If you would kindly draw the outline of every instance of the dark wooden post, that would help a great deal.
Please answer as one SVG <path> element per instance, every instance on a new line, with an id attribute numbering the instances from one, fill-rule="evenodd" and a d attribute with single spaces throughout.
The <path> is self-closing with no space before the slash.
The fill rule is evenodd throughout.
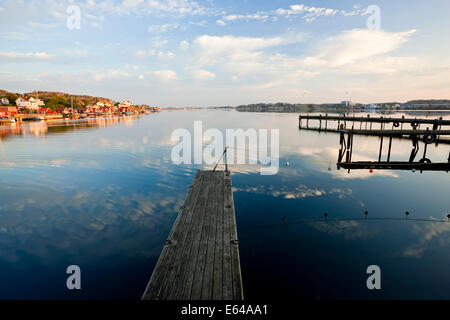
<path id="1" fill-rule="evenodd" d="M 389 146 L 388 153 L 387 162 L 390 162 L 391 150 L 392 143 L 392 139 L 393 139 L 391 135 L 389 141 Z"/>
<path id="2" fill-rule="evenodd" d="M 381 136 L 380 145 L 379 155 L 378 162 L 382 161 L 381 160 L 382 151 L 383 143 L 383 136 Z"/>

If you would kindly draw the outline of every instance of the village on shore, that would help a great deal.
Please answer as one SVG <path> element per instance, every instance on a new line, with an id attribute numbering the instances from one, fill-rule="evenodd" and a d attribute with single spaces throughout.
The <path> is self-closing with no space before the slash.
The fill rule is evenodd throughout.
<path id="1" fill-rule="evenodd" d="M 61 97 L 47 99 L 47 103 L 42 99 L 28 95 L 18 96 L 13 102 L 7 97 L 0 97 L 0 124 L 21 122 L 22 121 L 34 121 L 58 119 L 69 118 L 77 118 L 131 115 L 136 115 L 162 111 L 162 109 L 157 107 L 150 107 L 147 105 L 134 105 L 131 101 L 115 102 L 108 99 L 94 99 L 98 101 L 87 103 L 86 98 L 84 103 L 72 98 L 65 99 Z"/>

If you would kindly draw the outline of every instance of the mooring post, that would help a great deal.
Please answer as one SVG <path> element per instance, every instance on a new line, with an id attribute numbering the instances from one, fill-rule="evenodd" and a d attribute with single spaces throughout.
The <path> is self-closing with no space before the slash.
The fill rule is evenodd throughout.
<path id="1" fill-rule="evenodd" d="M 390 162 L 391 151 L 392 141 L 392 136 L 390 136 L 389 142 L 389 146 L 388 153 L 387 162 Z"/>
<path id="2" fill-rule="evenodd" d="M 352 157 L 353 143 L 353 139 L 354 137 L 352 132 L 350 135 L 351 138 L 350 143 L 351 141 L 350 150 L 350 163 L 352 159 Z"/>
<path id="3" fill-rule="evenodd" d="M 380 145 L 379 155 L 378 162 L 382 161 L 381 160 L 382 151 L 383 143 L 383 136 L 381 136 Z"/>

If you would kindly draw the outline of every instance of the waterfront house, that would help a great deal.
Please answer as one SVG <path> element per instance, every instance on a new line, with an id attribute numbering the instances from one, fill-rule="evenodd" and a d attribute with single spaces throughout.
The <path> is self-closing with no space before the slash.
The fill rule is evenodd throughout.
<path id="1" fill-rule="evenodd" d="M 6 98 L 1 98 L 1 104 L 6 105 L 10 104 L 9 103 L 9 100 Z"/>
<path id="2" fill-rule="evenodd" d="M 129 101 L 124 101 L 120 103 L 118 107 L 121 108 L 125 107 L 129 107 L 133 106 L 133 103 Z"/>
<path id="3" fill-rule="evenodd" d="M 69 108 L 57 108 L 56 111 L 56 113 L 60 114 L 67 115 L 71 113 L 71 109 Z"/>
<path id="4" fill-rule="evenodd" d="M 0 116 L 3 117 L 7 117 L 19 114 L 16 107 L 0 107 Z"/>
<path id="5" fill-rule="evenodd" d="M 55 113 L 49 108 L 40 108 L 38 112 L 41 114 L 50 114 Z"/>
<path id="6" fill-rule="evenodd" d="M 118 111 L 121 113 L 126 114 L 124 113 L 129 114 L 133 113 L 134 110 L 133 107 L 129 106 L 119 106 Z"/>
<path id="7" fill-rule="evenodd" d="M 17 106 L 20 108 L 27 108 L 33 110 L 39 110 L 40 107 L 44 106 L 44 102 L 41 100 L 36 98 L 30 97 L 20 97 L 15 101 Z"/>

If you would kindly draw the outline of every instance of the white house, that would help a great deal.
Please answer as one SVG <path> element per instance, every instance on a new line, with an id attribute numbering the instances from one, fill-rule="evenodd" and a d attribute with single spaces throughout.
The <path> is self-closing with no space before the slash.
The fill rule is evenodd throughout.
<path id="1" fill-rule="evenodd" d="M 133 103 L 129 101 L 124 101 L 120 103 L 119 106 L 120 107 L 129 107 L 133 106 Z"/>
<path id="2" fill-rule="evenodd" d="M 10 104 L 9 103 L 9 100 L 6 98 L 1 98 L 1 104 L 6 105 Z"/>
<path id="3" fill-rule="evenodd" d="M 20 98 L 16 99 L 16 105 L 20 108 L 27 108 L 33 110 L 40 110 L 38 109 L 45 105 L 44 104 L 44 102 L 42 100 L 31 97 L 18 97 Z"/>

